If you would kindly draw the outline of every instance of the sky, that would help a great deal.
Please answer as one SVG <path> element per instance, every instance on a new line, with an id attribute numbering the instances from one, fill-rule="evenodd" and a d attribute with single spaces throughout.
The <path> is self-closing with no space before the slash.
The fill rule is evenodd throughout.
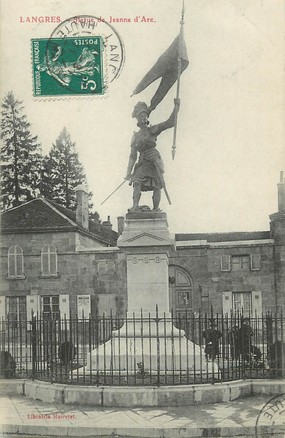
<path id="1" fill-rule="evenodd" d="M 173 129 L 164 132 L 158 137 L 157 147 L 164 159 L 166 184 L 172 202 L 170 206 L 163 194 L 161 207 L 167 214 L 170 231 L 174 233 L 249 231 L 269 230 L 269 215 L 277 211 L 277 187 L 280 171 L 285 170 L 284 129 L 284 8 L 283 0 L 185 0 L 185 16 L 184 33 L 190 64 L 181 76 L 180 89 L 181 106 L 178 119 L 176 156 L 173 162 L 171 155 Z M 48 153 L 63 127 L 69 131 L 87 175 L 88 187 L 93 193 L 93 205 L 104 221 L 109 214 L 115 230 L 118 216 L 125 215 L 132 202 L 132 189 L 126 182 L 105 204 L 99 205 L 125 178 L 132 134 L 137 129 L 135 120 L 131 117 L 133 106 L 140 100 L 148 104 L 158 85 L 154 83 L 138 95 L 131 97 L 132 92 L 143 77 L 179 33 L 182 2 L 175 0 L 116 0 L 12 0 L 1 0 L 1 99 L 10 89 L 23 103 L 33 135 L 37 135 L 44 153 Z M 88 15 L 96 17 L 130 18 L 132 22 L 111 22 L 124 45 L 125 61 L 119 76 L 109 84 L 106 97 L 80 97 L 68 96 L 45 99 L 33 96 L 31 49 L 31 39 L 49 38 L 59 23 L 46 22 L 30 23 L 28 17 L 60 17 L 61 22 L 76 15 Z M 152 124 L 166 120 L 172 111 L 176 89 L 175 85 L 149 118 Z M 151 205 L 151 193 L 144 193 L 141 204 Z M 136 16 L 152 18 L 152 22 L 134 22 Z"/>

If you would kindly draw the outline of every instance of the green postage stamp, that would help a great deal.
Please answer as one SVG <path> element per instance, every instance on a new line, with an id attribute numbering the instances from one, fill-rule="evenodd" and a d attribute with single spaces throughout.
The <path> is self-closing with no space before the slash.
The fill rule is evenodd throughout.
<path id="1" fill-rule="evenodd" d="M 71 37 L 43 39 L 45 38 L 32 39 L 33 87 L 34 96 L 90 95 L 103 95 L 106 88 L 104 73 L 104 46 L 102 36 L 89 36 L 87 37 Z"/>

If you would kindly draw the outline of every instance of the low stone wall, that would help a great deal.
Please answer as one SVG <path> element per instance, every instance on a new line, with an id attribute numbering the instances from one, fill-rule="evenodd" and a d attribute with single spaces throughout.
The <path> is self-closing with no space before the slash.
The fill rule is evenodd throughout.
<path id="1" fill-rule="evenodd" d="M 39 381 L 19 380 L 2 380 L 0 383 L 0 391 L 1 395 L 19 395 L 49 403 L 60 403 L 68 405 L 96 406 L 105 407 L 145 407 L 188 406 L 200 404 L 208 404 L 231 401 L 244 397 L 263 394 L 270 395 L 277 395 L 285 392 L 285 380 L 243 380 L 225 383 L 180 386 L 158 387 L 90 387 L 73 385 L 53 384 Z"/>

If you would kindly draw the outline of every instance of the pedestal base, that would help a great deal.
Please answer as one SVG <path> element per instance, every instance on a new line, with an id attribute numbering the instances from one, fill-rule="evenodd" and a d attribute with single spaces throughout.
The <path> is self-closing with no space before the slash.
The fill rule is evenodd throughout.
<path id="1" fill-rule="evenodd" d="M 148 374 L 165 374 L 170 373 L 199 375 L 204 374 L 218 377 L 219 371 L 215 363 L 206 361 L 203 349 L 199 346 L 186 339 L 184 331 L 174 327 L 169 308 L 169 273 L 168 268 L 169 254 L 175 243 L 168 229 L 166 214 L 162 212 L 139 212 L 137 213 L 128 213 L 126 219 L 126 226 L 118 241 L 118 246 L 126 253 L 127 267 L 128 314 L 123 327 L 112 333 L 111 339 L 91 352 L 87 358 L 87 365 L 82 372 L 86 373 L 97 373 L 126 375 Z"/>
<path id="2" fill-rule="evenodd" d="M 113 332 L 112 338 L 109 341 L 95 349 L 87 356 L 87 365 L 84 370 L 85 374 L 99 372 L 110 373 L 114 374 L 119 373 L 120 375 L 142 373 L 156 373 L 163 374 L 168 373 L 187 374 L 214 374 L 214 377 L 218 378 L 219 371 L 216 363 L 207 361 L 206 362 L 204 350 L 199 346 L 186 339 L 184 331 L 176 328 L 172 325 L 171 321 L 162 320 L 158 321 L 153 320 L 147 321 L 141 322 L 127 321 L 120 330 Z"/>

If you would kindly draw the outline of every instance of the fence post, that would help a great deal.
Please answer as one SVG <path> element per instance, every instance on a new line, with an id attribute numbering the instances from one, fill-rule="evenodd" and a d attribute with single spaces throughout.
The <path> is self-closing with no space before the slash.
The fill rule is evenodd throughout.
<path id="1" fill-rule="evenodd" d="M 281 375 L 282 379 L 285 379 L 285 347 L 284 330 L 284 326 L 285 322 L 283 317 L 283 313 L 282 310 L 280 316 L 281 334 Z"/>
<path id="2" fill-rule="evenodd" d="M 37 325 L 36 316 L 32 315 L 31 326 L 31 334 L 32 360 L 32 379 L 34 380 L 36 377 L 36 363 L 37 359 L 36 350 L 36 333 Z"/>

